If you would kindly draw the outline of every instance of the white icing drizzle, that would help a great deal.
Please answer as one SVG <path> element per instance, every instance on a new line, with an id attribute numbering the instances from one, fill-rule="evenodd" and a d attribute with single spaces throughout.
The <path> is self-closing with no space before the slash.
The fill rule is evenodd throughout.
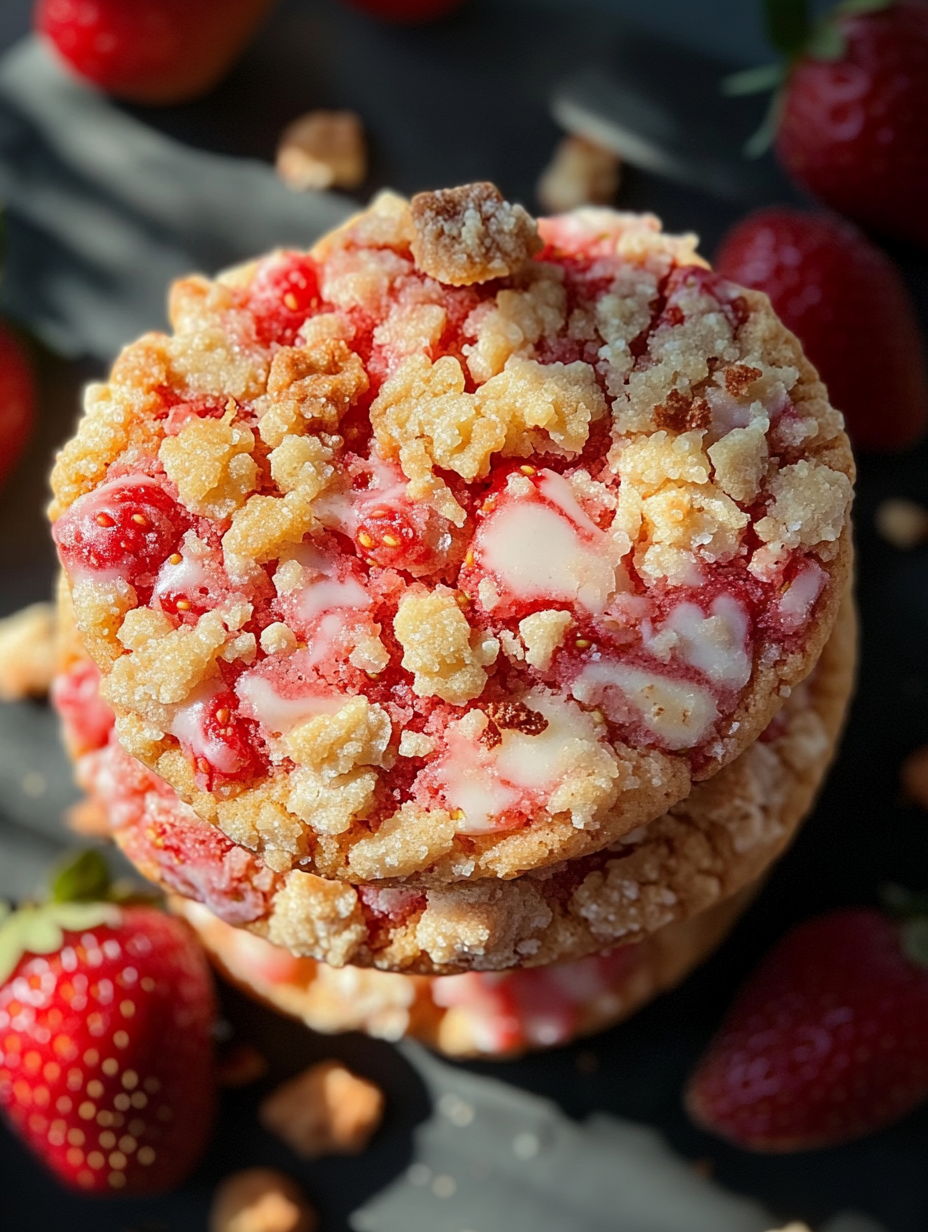
<path id="1" fill-rule="evenodd" d="M 309 692 L 299 697 L 285 698 L 278 693 L 272 681 L 262 674 L 245 672 L 235 684 L 235 691 L 240 701 L 243 714 L 260 723 L 271 735 L 285 735 L 300 723 L 319 714 L 336 712 L 345 701 L 335 692 Z"/>
<path id="2" fill-rule="evenodd" d="M 674 608 L 661 631 L 670 631 L 676 638 L 673 653 L 678 659 L 702 672 L 718 687 L 741 689 L 750 680 L 752 660 L 748 650 L 749 617 L 743 606 L 731 596 L 723 595 L 713 600 L 708 615 L 695 603 L 681 603 Z"/>
<path id="3" fill-rule="evenodd" d="M 587 516 L 578 504 L 568 483 L 560 475 L 547 471 L 542 473 L 540 488 L 548 504 L 535 499 L 521 500 L 511 496 L 484 522 L 478 537 L 478 545 L 482 564 L 513 597 L 527 601 L 538 599 L 575 602 L 592 613 L 601 613 L 617 588 L 616 568 L 619 562 L 610 560 L 610 540 Z"/>
<path id="4" fill-rule="evenodd" d="M 587 663 L 572 685 L 573 696 L 580 702 L 590 705 L 603 704 L 614 721 L 621 722 L 637 719 L 652 732 L 665 747 L 675 750 L 693 747 L 703 740 L 719 717 L 715 700 L 709 690 L 689 682 L 672 679 L 665 675 L 607 660 L 599 660 Z M 616 692 L 624 701 L 626 706 L 616 705 Z"/>
<path id="5" fill-rule="evenodd" d="M 814 562 L 808 561 L 794 578 L 790 585 L 780 598 L 778 608 L 781 621 L 786 631 L 791 632 L 799 628 L 806 619 L 825 586 L 827 575 L 823 569 Z"/>
<path id="6" fill-rule="evenodd" d="M 237 754 L 221 739 L 210 735 L 205 726 L 207 706 L 221 689 L 221 685 L 213 682 L 196 691 L 194 695 L 176 708 L 168 731 L 196 758 L 203 758 L 213 767 L 222 773 L 233 774 L 237 768 Z"/>

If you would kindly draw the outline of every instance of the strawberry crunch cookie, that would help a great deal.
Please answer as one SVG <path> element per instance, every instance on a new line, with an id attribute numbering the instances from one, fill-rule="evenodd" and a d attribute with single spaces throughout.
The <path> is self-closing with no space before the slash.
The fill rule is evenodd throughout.
<path id="1" fill-rule="evenodd" d="M 694 917 L 756 880 L 789 843 L 824 780 L 844 718 L 855 672 L 855 618 L 848 598 L 815 671 L 796 689 L 761 737 L 737 759 L 659 819 L 624 836 L 602 852 L 507 881 L 486 880 L 443 887 L 355 887 L 296 870 L 280 875 L 204 821 L 162 780 L 125 752 L 112 733 L 113 714 L 94 691 L 100 675 L 76 645 L 52 689 L 81 783 L 101 814 L 101 831 L 108 829 L 122 850 L 147 877 L 171 892 L 203 904 L 221 921 L 269 938 L 285 953 L 344 966 L 439 975 L 535 966 L 579 958 L 609 946 L 631 946 L 670 924 Z M 69 627 L 65 595 L 62 628 Z"/>
<path id="2" fill-rule="evenodd" d="M 297 959 L 264 940 L 223 923 L 200 905 L 177 899 L 172 905 L 196 930 L 206 950 L 225 976 L 247 993 L 276 1010 L 300 1019 L 317 1032 L 359 1031 L 388 1040 L 413 1037 L 450 1056 L 507 1059 L 530 1050 L 565 1045 L 577 1038 L 613 1027 L 680 982 L 720 944 L 759 888 L 751 886 L 694 918 L 669 925 L 635 945 L 545 968 L 485 974 L 476 973 L 430 978 L 345 967 L 337 970 L 307 958 Z"/>
<path id="3" fill-rule="evenodd" d="M 174 285 L 169 306 L 174 335 L 149 334 L 121 354 L 107 384 L 91 387 L 77 436 L 63 448 L 53 474 L 55 535 L 84 642 L 100 669 L 121 744 L 171 785 L 199 816 L 278 875 L 293 868 L 346 882 L 437 885 L 478 878 L 508 878 L 601 849 L 656 817 L 749 746 L 818 659 L 847 580 L 853 463 L 839 413 L 766 298 L 715 276 L 695 252 L 693 238 L 663 236 L 655 219 L 594 209 L 536 222 L 484 183 L 403 200 L 389 194 L 307 253 L 280 252 L 211 280 L 193 276 Z"/>

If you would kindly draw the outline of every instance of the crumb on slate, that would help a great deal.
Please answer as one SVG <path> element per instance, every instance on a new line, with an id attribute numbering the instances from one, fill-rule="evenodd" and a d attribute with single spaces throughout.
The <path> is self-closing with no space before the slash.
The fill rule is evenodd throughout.
<path id="1" fill-rule="evenodd" d="M 928 811 L 928 745 L 924 745 L 917 748 L 905 759 L 901 771 L 901 780 L 904 795 L 907 799 Z"/>
<path id="2" fill-rule="evenodd" d="M 376 1085 L 353 1074 L 337 1061 L 329 1060 L 318 1063 L 279 1087 L 266 1098 L 259 1109 L 259 1120 L 264 1127 L 284 1140 L 296 1154 L 304 1158 L 315 1158 L 328 1155 L 358 1153 L 365 1148 L 383 1119 L 384 1095 Z"/>
<path id="3" fill-rule="evenodd" d="M 7 617 L 0 621 L 0 701 L 14 701 L 47 693 L 56 669 L 56 629 L 53 605 L 42 602 L 33 604 Z"/>
<path id="4" fill-rule="evenodd" d="M 215 1192 L 209 1216 L 209 1232 L 314 1232 L 318 1225 L 317 1216 L 297 1184 L 285 1174 L 269 1168 L 253 1168 L 232 1174 L 224 1179 Z"/>
<path id="5" fill-rule="evenodd" d="M 367 154 L 362 121 L 352 111 L 334 111 L 314 110 L 296 119 L 283 131 L 277 148 L 276 167 L 279 177 L 291 188 L 298 191 L 338 188 L 353 189 L 363 182 L 367 173 Z"/>
<path id="6" fill-rule="evenodd" d="M 928 541 L 928 508 L 911 500 L 900 498 L 890 498 L 881 502 L 876 511 L 875 518 L 876 529 L 882 538 L 900 550 L 908 550 Z"/>
<path id="7" fill-rule="evenodd" d="M 419 193 L 411 199 L 411 210 L 415 233 L 412 249 L 418 268 L 440 282 L 454 286 L 483 282 L 516 273 L 543 245 L 533 218 L 520 206 L 508 204 L 492 183 L 481 182 L 450 189 Z"/>
<path id="8" fill-rule="evenodd" d="M 605 205 L 613 200 L 619 189 L 621 177 L 621 162 L 616 154 L 580 136 L 568 135 L 561 140 L 555 150 L 551 161 L 542 173 L 537 186 L 537 196 L 542 207 L 547 213 L 558 214 L 586 205 Z"/>

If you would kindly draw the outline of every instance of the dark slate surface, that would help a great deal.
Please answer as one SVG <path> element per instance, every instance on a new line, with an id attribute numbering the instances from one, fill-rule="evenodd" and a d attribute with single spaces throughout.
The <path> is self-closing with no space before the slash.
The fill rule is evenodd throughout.
<path id="1" fill-rule="evenodd" d="M 631 1232 L 760 1231 L 767 1217 L 802 1218 L 817 1226 L 848 1207 L 878 1219 L 892 1232 L 922 1232 L 928 1221 L 928 1110 L 850 1147 L 786 1158 L 750 1155 L 719 1143 L 690 1125 L 680 1107 L 681 1084 L 741 978 L 789 923 L 835 905 L 873 901 L 876 885 L 887 878 L 928 889 L 927 818 L 898 799 L 898 766 L 907 751 L 928 739 L 928 548 L 901 555 L 880 542 L 872 531 L 873 509 L 888 494 L 928 500 L 928 446 L 898 459 L 863 459 L 858 505 L 859 591 L 864 624 L 860 690 L 838 766 L 811 821 L 729 943 L 687 983 L 620 1028 L 575 1046 L 505 1065 L 453 1066 L 356 1036 L 323 1040 L 227 991 L 225 1012 L 238 1031 L 267 1050 L 273 1071 L 259 1087 L 225 1095 L 220 1130 L 197 1175 L 177 1194 L 143 1203 L 94 1203 L 63 1195 L 8 1135 L 0 1129 L 0 1228 L 28 1232 L 69 1227 L 78 1232 L 201 1232 L 212 1187 L 227 1170 L 270 1162 L 294 1172 L 324 1211 L 326 1232 L 452 1232 L 563 1228 Z M 618 15 L 628 13 L 662 34 L 743 63 L 757 59 L 760 38 L 743 0 L 562 0 L 476 0 L 456 18 L 427 29 L 401 31 L 378 26 L 333 0 L 284 2 L 246 60 L 212 97 L 163 112 L 111 108 L 108 131 L 124 143 L 108 172 L 106 150 L 58 175 L 69 154 L 53 121 L 22 142 L 23 105 L 0 101 L 0 181 L 10 198 L 4 303 L 84 362 L 64 362 L 37 348 L 43 383 L 43 420 L 25 464 L 0 495 L 0 612 L 46 595 L 53 559 L 41 515 L 48 458 L 74 418 L 80 386 L 123 338 L 161 321 L 159 286 L 184 262 L 202 266 L 248 254 L 266 221 L 253 212 L 217 236 L 178 206 L 191 184 L 180 170 L 164 199 L 118 191 L 120 159 L 135 167 L 139 140 L 160 151 L 169 177 L 173 153 L 156 135 L 185 145 L 173 165 L 238 175 L 225 158 L 269 159 L 279 126 L 308 106 L 354 106 L 364 115 L 376 150 L 368 190 L 389 183 L 403 191 L 473 178 L 496 178 L 505 192 L 531 204 L 534 181 L 557 136 L 545 103 L 556 80 L 587 65 L 611 68 L 637 47 Z M 255 1126 L 254 1106 L 269 1084 L 333 1051 L 384 1084 L 391 1099 L 388 1125 L 364 1158 L 303 1165 Z M 44 706 L 0 707 L 0 894 L 27 894 L 63 838 L 60 811 L 73 798 L 69 775 Z M 738 209 L 631 169 L 620 200 L 626 208 L 655 209 L 670 228 L 699 230 L 709 253 Z M 100 275 L 100 237 L 73 200 L 93 199 L 121 236 L 132 225 L 131 256 Z M 927 324 L 928 266 L 923 256 L 895 249 Z M 29 0 L 5 0 L 0 9 L 0 47 L 27 30 Z M 656 88 L 682 113 L 692 103 L 651 43 Z M 710 1160 L 718 1186 L 698 1182 L 648 1136 L 658 1129 L 683 1160 Z M 441 1115 L 451 1096 L 476 1110 L 466 1139 Z M 295 199 L 281 197 L 268 174 L 258 191 L 291 221 Z M 438 1199 L 431 1188 L 436 1175 L 455 1177 L 456 1194 Z M 61 192 L 53 208 L 37 209 L 36 186 Z M 865 1232 L 859 1220 L 828 1225 L 829 1232 Z M 682 1176 L 682 1205 L 674 1208 L 674 1177 Z M 190 163 L 191 151 L 223 158 Z M 48 107 L 33 88 L 31 106 Z"/>

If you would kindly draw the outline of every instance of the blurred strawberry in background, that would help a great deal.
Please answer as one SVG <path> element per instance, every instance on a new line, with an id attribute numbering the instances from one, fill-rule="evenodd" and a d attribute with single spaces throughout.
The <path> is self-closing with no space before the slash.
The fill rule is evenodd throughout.
<path id="1" fill-rule="evenodd" d="M 784 58 L 783 63 L 737 73 L 724 84 L 732 94 L 775 88 L 777 92 L 767 122 L 747 149 L 759 154 L 774 140 L 777 156 L 789 175 L 819 200 L 862 225 L 928 247 L 928 211 L 923 204 L 928 186 L 928 0 L 844 0 L 823 20 L 812 20 L 807 0 L 764 0 L 768 39 Z"/>
<path id="2" fill-rule="evenodd" d="M 411 23 L 426 22 L 447 15 L 461 6 L 464 0 L 349 0 L 352 5 L 386 21 L 402 23 Z"/>
<path id="3" fill-rule="evenodd" d="M 31 368 L 19 340 L 7 326 L 0 322 L 0 485 L 4 482 L 23 453 L 35 419 L 36 407 L 36 394 Z"/>
<path id="4" fill-rule="evenodd" d="M 835 216 L 772 206 L 750 215 L 729 232 L 716 256 L 717 270 L 742 285 L 767 292 L 780 318 L 797 335 L 828 388 L 831 401 L 844 414 L 852 441 L 862 450 L 889 451 L 912 445 L 928 426 L 928 391 L 923 342 L 909 294 L 893 262 L 853 225 Z"/>
<path id="5" fill-rule="evenodd" d="M 73 70 L 108 93 L 129 101 L 146 104 L 171 104 L 186 101 L 206 92 L 221 79 L 247 44 L 273 0 L 38 0 L 34 13 L 35 28 L 46 37 Z"/>
<path id="6" fill-rule="evenodd" d="M 903 892 L 901 921 L 871 909 L 842 909 L 798 925 L 774 946 L 744 986 L 690 1081 L 685 1101 L 692 1116 L 702 1126 L 742 1146 L 761 1151 L 781 1152 L 835 1145 L 876 1130 L 904 1115 L 928 1097 L 928 919 L 925 902 Z"/>

